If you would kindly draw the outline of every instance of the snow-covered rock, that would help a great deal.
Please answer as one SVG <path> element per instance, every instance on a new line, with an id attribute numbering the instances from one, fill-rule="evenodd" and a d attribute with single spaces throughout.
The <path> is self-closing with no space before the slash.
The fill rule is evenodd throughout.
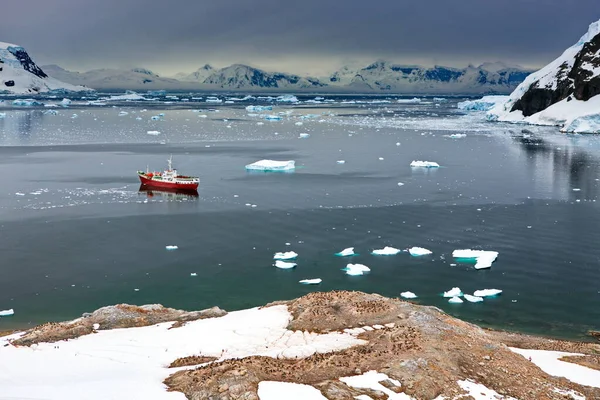
<path id="1" fill-rule="evenodd" d="M 54 91 L 64 93 L 70 92 L 89 91 L 90 89 L 81 86 L 77 86 L 63 82 L 49 76 L 32 60 L 27 52 L 23 47 L 12 44 L 0 42 L 0 93 L 21 94 L 34 94 Z"/>
<path id="2" fill-rule="evenodd" d="M 600 20 L 590 25 L 587 33 L 581 37 L 577 43 L 565 50 L 563 54 L 543 68 L 527 77 L 513 92 L 506 101 L 497 105 L 488 112 L 488 120 L 495 121 L 519 122 L 540 125 L 557 125 L 569 132 L 587 132 L 594 133 L 597 129 L 595 114 L 599 115 L 600 95 Z"/>
<path id="3" fill-rule="evenodd" d="M 283 161 L 265 160 L 261 160 L 254 163 L 245 166 L 246 170 L 263 171 L 291 171 L 295 169 L 295 161 L 293 160 Z"/>

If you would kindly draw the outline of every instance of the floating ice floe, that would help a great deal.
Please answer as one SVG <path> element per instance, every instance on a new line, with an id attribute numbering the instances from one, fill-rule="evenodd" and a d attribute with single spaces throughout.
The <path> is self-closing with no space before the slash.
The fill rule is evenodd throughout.
<path id="1" fill-rule="evenodd" d="M 191 277 L 196 277 L 197 275 L 198 274 L 193 272 L 191 273 L 190 274 Z"/>
<path id="2" fill-rule="evenodd" d="M 458 304 L 463 303 L 463 300 L 459 298 L 461 297 L 454 296 L 448 300 L 449 303 Z"/>
<path id="3" fill-rule="evenodd" d="M 308 279 L 300 280 L 299 283 L 307 285 L 314 285 L 319 284 L 323 281 L 322 280 L 321 278 L 317 278 L 313 279 Z"/>
<path id="4" fill-rule="evenodd" d="M 433 253 L 429 250 L 421 247 L 413 247 L 408 250 L 411 256 L 420 256 L 432 254 Z"/>
<path id="5" fill-rule="evenodd" d="M 0 113 L 0 119 L 4 119 L 6 117 L 6 113 Z M 44 114 L 46 113 L 45 111 Z M 52 111 L 54 111 L 53 109 Z"/>
<path id="6" fill-rule="evenodd" d="M 397 103 L 416 104 L 421 103 L 421 100 L 422 99 L 414 97 L 416 98 L 408 99 L 399 99 L 398 98 Z"/>
<path id="7" fill-rule="evenodd" d="M 245 166 L 246 170 L 269 171 L 290 171 L 295 169 L 295 161 L 293 160 L 283 161 L 265 160 L 261 160 L 254 163 Z"/>
<path id="8" fill-rule="evenodd" d="M 42 113 L 45 115 L 58 115 L 58 112 L 55 110 L 46 110 Z M 2 118 L 2 116 L 0 113 L 0 118 Z"/>
<path id="9" fill-rule="evenodd" d="M 271 106 L 255 106 L 251 105 L 244 108 L 249 112 L 257 112 L 270 111 L 274 108 Z"/>
<path id="10" fill-rule="evenodd" d="M 488 111 L 495 107 L 496 105 L 505 103 L 509 98 L 509 96 L 484 96 L 483 98 L 475 100 L 470 100 L 458 103 L 457 108 L 464 111 Z"/>
<path id="11" fill-rule="evenodd" d="M 159 120 L 161 119 L 161 116 L 155 115 L 157 116 L 153 116 L 152 115 L 151 120 L 156 120 L 154 121 Z"/>
<path id="12" fill-rule="evenodd" d="M 274 264 L 273 265 L 278 268 L 283 269 L 289 269 L 293 268 L 297 266 L 297 263 L 290 262 L 286 262 L 281 260 L 276 260 Z"/>
<path id="13" fill-rule="evenodd" d="M 264 116 L 264 119 L 268 121 L 278 121 L 282 120 L 282 117 L 277 115 L 268 115 Z"/>
<path id="14" fill-rule="evenodd" d="M 410 165 L 412 167 L 432 168 L 439 168 L 440 166 L 437 162 L 413 160 Z"/>
<path id="15" fill-rule="evenodd" d="M 496 296 L 502 293 L 504 291 L 497 289 L 485 289 L 481 290 L 477 290 L 474 292 L 474 296 L 481 297 L 489 297 Z"/>
<path id="16" fill-rule="evenodd" d="M 402 250 L 387 246 L 382 249 L 377 249 L 372 251 L 371 254 L 376 255 L 395 255 L 401 252 Z"/>
<path id="17" fill-rule="evenodd" d="M 0 310 L 0 317 L 5 317 L 14 315 L 14 309 L 10 309 L 6 310 Z"/>
<path id="18" fill-rule="evenodd" d="M 495 261 L 498 255 L 498 252 L 492 251 L 477 250 L 465 249 L 460 250 L 454 250 L 452 254 L 454 258 L 463 259 L 467 259 L 476 260 L 475 269 L 482 269 L 491 268 L 492 263 Z"/>
<path id="19" fill-rule="evenodd" d="M 147 131 L 147 134 L 150 135 L 160 135 L 161 133 L 160 131 L 150 130 L 152 131 Z"/>
<path id="20" fill-rule="evenodd" d="M 60 102 L 61 106 L 66 107 L 68 107 L 72 102 L 71 100 L 67 98 L 62 98 L 64 99 Z"/>
<path id="21" fill-rule="evenodd" d="M 284 95 L 280 96 L 279 95 L 276 99 L 275 97 L 275 101 L 282 102 L 298 102 L 298 98 L 296 96 L 292 95 Z"/>
<path id="22" fill-rule="evenodd" d="M 205 102 L 210 103 L 221 103 L 224 101 L 214 96 L 207 96 Z"/>
<path id="23" fill-rule="evenodd" d="M 37 101 L 33 99 L 14 99 L 12 103 L 13 106 L 27 106 L 25 107 L 34 106 L 42 106 L 45 104 L 44 103 Z"/>
<path id="24" fill-rule="evenodd" d="M 404 183 L 400 182 L 398 182 L 397 185 L 400 186 L 404 186 Z"/>
<path id="25" fill-rule="evenodd" d="M 444 137 L 453 138 L 457 139 L 460 138 L 464 138 L 468 135 L 464 134 L 451 134 L 449 135 L 444 135 Z"/>
<path id="26" fill-rule="evenodd" d="M 298 126 L 302 126 L 303 124 L 303 122 L 296 122 L 295 125 Z"/>
<path id="27" fill-rule="evenodd" d="M 310 134 L 306 133 L 300 133 L 299 136 L 299 138 L 309 138 L 310 136 Z"/>
<path id="28" fill-rule="evenodd" d="M 407 299 L 412 299 L 417 298 L 417 295 L 415 293 L 408 291 L 400 293 L 400 296 Z"/>
<path id="29" fill-rule="evenodd" d="M 452 289 L 443 293 L 443 297 L 455 297 L 462 296 L 463 294 L 463 293 L 459 287 L 453 287 Z"/>
<path id="30" fill-rule="evenodd" d="M 168 245 L 164 247 L 167 249 L 165 250 L 177 250 L 178 248 L 178 246 L 176 245 Z"/>
<path id="31" fill-rule="evenodd" d="M 290 252 L 279 252 L 275 253 L 273 258 L 276 260 L 288 260 L 297 258 L 298 254 L 297 253 L 293 251 L 288 251 Z"/>
<path id="32" fill-rule="evenodd" d="M 346 268 L 341 269 L 345 271 L 347 275 L 357 276 L 358 275 L 362 275 L 367 272 L 370 272 L 370 268 L 362 264 L 347 264 Z"/>
<path id="33" fill-rule="evenodd" d="M 341 257 L 357 255 L 356 254 L 354 251 L 354 247 L 350 247 L 343 250 L 340 252 L 334 254 L 337 256 L 341 256 Z"/>
<path id="34" fill-rule="evenodd" d="M 141 101 L 148 100 L 148 99 L 134 92 L 129 92 L 129 93 L 122 95 L 111 96 L 107 98 L 103 100 L 114 101 Z"/>
<path id="35" fill-rule="evenodd" d="M 465 293 L 463 297 L 467 300 L 467 301 L 475 303 L 476 302 L 482 302 L 484 299 L 482 297 L 466 294 Z"/>
<path id="36" fill-rule="evenodd" d="M 339 160 L 335 162 L 338 164 L 345 164 L 345 160 Z"/>
<path id="37" fill-rule="evenodd" d="M 125 116 L 129 114 L 129 113 L 125 111 L 121 111 L 120 113 L 119 111 L 119 116 Z"/>

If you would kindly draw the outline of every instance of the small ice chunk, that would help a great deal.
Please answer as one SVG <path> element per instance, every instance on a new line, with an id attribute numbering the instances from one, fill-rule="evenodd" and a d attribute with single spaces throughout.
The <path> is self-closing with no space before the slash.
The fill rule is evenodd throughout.
<path id="1" fill-rule="evenodd" d="M 462 296 L 463 294 L 463 293 L 459 287 L 453 287 L 452 289 L 443 293 L 443 297 L 453 297 Z"/>
<path id="2" fill-rule="evenodd" d="M 159 120 L 160 120 L 161 117 L 159 116 L 153 116 L 152 115 L 151 120 L 156 120 L 154 121 Z"/>
<path id="3" fill-rule="evenodd" d="M 337 256 L 342 256 L 340 257 L 348 256 L 352 256 L 357 254 L 354 251 L 354 247 L 350 247 L 343 250 L 340 252 L 334 254 Z"/>
<path id="4" fill-rule="evenodd" d="M 463 300 L 458 297 L 455 296 L 451 298 L 447 301 L 450 303 L 459 304 L 459 303 L 463 303 Z"/>
<path id="5" fill-rule="evenodd" d="M 408 291 L 400 293 L 400 296 L 407 299 L 412 299 L 417 298 L 417 295 L 415 293 Z"/>
<path id="6" fill-rule="evenodd" d="M 264 116 L 264 119 L 268 121 L 278 121 L 282 120 L 282 117 L 277 115 L 268 115 Z"/>
<path id="7" fill-rule="evenodd" d="M 365 273 L 370 271 L 370 268 L 362 264 L 347 264 L 346 268 L 342 269 L 342 270 L 346 271 L 346 274 L 349 275 L 355 276 L 359 275 L 363 275 Z"/>
<path id="8" fill-rule="evenodd" d="M 0 313 L 0 317 L 3 317 L 10 316 L 14 315 L 14 309 L 10 309 L 6 310 L 1 310 Z"/>
<path id="9" fill-rule="evenodd" d="M 258 112 L 269 111 L 273 109 L 273 107 L 271 106 L 255 106 L 251 105 L 244 108 L 249 112 Z"/>
<path id="10" fill-rule="evenodd" d="M 421 247 L 413 247 L 409 249 L 409 253 L 413 256 L 420 256 L 432 254 L 433 253 L 429 250 Z"/>
<path id="11" fill-rule="evenodd" d="M 278 260 L 287 260 L 294 259 L 298 257 L 298 255 L 297 253 L 293 251 L 288 251 L 290 252 L 279 252 L 275 253 L 273 259 Z"/>
<path id="12" fill-rule="evenodd" d="M 190 274 L 191 277 L 196 277 L 197 275 L 197 273 L 193 272 L 191 273 Z"/>
<path id="13" fill-rule="evenodd" d="M 335 162 L 338 164 L 345 164 L 345 160 L 339 160 Z"/>
<path id="14" fill-rule="evenodd" d="M 444 135 L 444 137 L 455 138 L 455 139 L 462 138 L 466 137 L 468 135 L 464 134 L 451 134 L 449 135 Z"/>
<path id="15" fill-rule="evenodd" d="M 404 186 L 404 183 L 400 182 L 399 181 L 397 185 L 400 186 Z"/>
<path id="16" fill-rule="evenodd" d="M 168 245 L 164 247 L 167 249 L 165 250 L 177 250 L 178 248 L 178 246 L 176 245 Z"/>
<path id="17" fill-rule="evenodd" d="M 577 192 L 582 190 L 579 188 L 573 188 L 572 190 Z"/>
<path id="18" fill-rule="evenodd" d="M 295 125 L 298 126 L 302 126 L 303 124 L 303 122 L 296 122 Z"/>
<path id="19" fill-rule="evenodd" d="M 492 251 L 477 250 L 465 249 L 459 250 L 454 250 L 452 254 L 454 258 L 465 259 L 476 259 L 475 269 L 480 269 L 491 268 L 492 263 L 495 261 L 498 255 L 498 252 Z"/>
<path id="20" fill-rule="evenodd" d="M 382 249 L 379 249 L 373 250 L 371 254 L 376 255 L 395 255 L 401 252 L 401 251 L 402 250 L 387 246 Z"/>
<path id="21" fill-rule="evenodd" d="M 295 169 L 295 160 L 281 161 L 268 160 L 264 159 L 266 160 L 261 160 L 251 164 L 245 166 L 246 170 L 269 171 L 290 171 Z"/>
<path id="22" fill-rule="evenodd" d="M 438 163 L 429 161 L 417 161 L 413 160 L 410 165 L 412 167 L 434 168 L 439 168 L 440 166 Z"/>
<path id="23" fill-rule="evenodd" d="M 98 323 L 94 323 L 93 325 L 93 329 L 95 330 L 99 330 L 100 326 L 100 324 Z"/>
<path id="24" fill-rule="evenodd" d="M 310 136 L 310 134 L 306 133 L 300 133 L 299 136 L 299 138 L 309 138 Z"/>
<path id="25" fill-rule="evenodd" d="M 478 302 L 482 302 L 483 300 L 483 298 L 482 297 L 466 294 L 465 293 L 463 297 L 468 301 L 474 303 Z"/>
<path id="26" fill-rule="evenodd" d="M 289 269 L 293 268 L 297 266 L 297 263 L 281 261 L 282 260 L 277 260 L 273 265 L 278 268 L 283 269 Z"/>
<path id="27" fill-rule="evenodd" d="M 63 100 L 59 103 L 64 107 L 68 107 L 72 102 L 71 100 L 67 98 L 63 98 Z"/>
<path id="28" fill-rule="evenodd" d="M 481 290 L 477 290 L 474 292 L 474 296 L 481 297 L 489 297 L 496 296 L 502 293 L 504 291 L 497 289 L 485 289 Z"/>
<path id="29" fill-rule="evenodd" d="M 381 161 L 382 161 L 385 159 L 382 157 L 377 158 Z"/>
<path id="30" fill-rule="evenodd" d="M 147 134 L 150 135 L 160 135 L 161 133 L 160 131 L 150 130 L 152 131 L 147 131 Z"/>
<path id="31" fill-rule="evenodd" d="M 125 116 L 129 114 L 129 113 L 125 111 L 121 111 L 120 113 L 119 111 L 119 116 Z"/>
<path id="32" fill-rule="evenodd" d="M 299 283 L 307 285 L 314 285 L 319 284 L 323 281 L 322 280 L 321 278 L 317 278 L 313 279 L 308 279 L 300 280 Z"/>

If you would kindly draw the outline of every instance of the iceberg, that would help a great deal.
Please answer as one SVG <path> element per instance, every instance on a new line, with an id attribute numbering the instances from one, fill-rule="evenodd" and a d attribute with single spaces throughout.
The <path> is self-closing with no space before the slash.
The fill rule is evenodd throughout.
<path id="1" fill-rule="evenodd" d="M 417 161 L 413 160 L 410 165 L 412 167 L 432 168 L 439 168 L 440 166 L 438 163 L 429 161 Z"/>
<path id="2" fill-rule="evenodd" d="M 293 268 L 297 266 L 297 264 L 292 262 L 286 262 L 281 260 L 277 260 L 273 265 L 278 268 L 283 269 L 289 269 Z"/>
<path id="3" fill-rule="evenodd" d="M 178 246 L 176 245 L 168 245 L 164 247 L 167 249 L 165 250 L 177 250 L 178 248 Z"/>
<path id="4" fill-rule="evenodd" d="M 433 253 L 429 250 L 421 247 L 413 247 L 408 250 L 411 256 L 420 256 L 432 254 Z"/>
<path id="5" fill-rule="evenodd" d="M 509 98 L 509 96 L 484 96 L 483 98 L 475 100 L 471 100 L 460 102 L 457 104 L 458 109 L 465 111 L 488 111 L 495 107 L 496 105 L 500 104 L 504 104 Z"/>
<path id="6" fill-rule="evenodd" d="M 298 102 L 298 98 L 296 96 L 292 95 L 283 95 L 275 98 L 275 101 L 280 102 L 290 102 L 294 103 Z"/>
<path id="7" fill-rule="evenodd" d="M 494 251 L 475 250 L 467 249 L 463 249 L 461 250 L 454 250 L 452 254 L 453 258 L 463 259 L 467 259 L 476 260 L 475 269 L 482 269 L 491 268 L 492 263 L 495 261 L 499 253 Z"/>
<path id="8" fill-rule="evenodd" d="M 355 276 L 362 275 L 367 272 L 370 272 L 370 268 L 362 264 L 347 264 L 347 266 L 341 270 L 345 270 L 347 275 Z"/>
<path id="9" fill-rule="evenodd" d="M 3 317 L 10 316 L 14 315 L 14 309 L 9 309 L 7 310 L 0 310 L 0 317 Z"/>
<path id="10" fill-rule="evenodd" d="M 382 249 L 377 249 L 372 251 L 371 254 L 376 255 L 395 255 L 401 252 L 401 251 L 402 250 L 387 246 Z"/>
<path id="11" fill-rule="evenodd" d="M 319 284 L 323 281 L 322 280 L 321 278 L 317 278 L 313 279 L 308 279 L 300 280 L 299 283 L 307 285 L 314 285 Z"/>
<path id="12" fill-rule="evenodd" d="M 466 294 L 465 293 L 463 297 L 468 301 L 474 303 L 478 302 L 482 302 L 483 300 L 483 298 L 482 297 Z"/>
<path id="13" fill-rule="evenodd" d="M 270 171 L 274 172 L 281 171 L 290 171 L 295 169 L 295 160 L 283 161 L 265 160 L 261 160 L 254 163 L 245 166 L 246 170 L 260 171 L 264 171 L 266 172 Z"/>
<path id="14" fill-rule="evenodd" d="M 273 259 L 278 260 L 288 260 L 297 258 L 298 254 L 297 253 L 293 251 L 288 251 L 290 252 L 279 252 L 275 253 Z"/>
<path id="15" fill-rule="evenodd" d="M 32 106 L 41 106 L 45 105 L 41 102 L 37 101 L 33 99 L 15 99 L 17 100 L 13 100 L 12 105 L 15 106 L 23 106 L 27 107 Z"/>
<path id="16" fill-rule="evenodd" d="M 340 256 L 341 257 L 357 255 L 354 251 L 354 247 L 350 247 L 343 250 L 341 252 L 335 253 L 336 256 Z"/>
<path id="17" fill-rule="evenodd" d="M 417 298 L 417 295 L 415 293 L 408 291 L 400 293 L 400 296 L 407 299 L 412 299 Z"/>
<path id="18" fill-rule="evenodd" d="M 71 100 L 67 98 L 63 98 L 63 100 L 59 103 L 64 107 L 69 107 L 67 106 L 71 105 L 72 101 Z"/>
<path id="19" fill-rule="evenodd" d="M 458 297 L 463 295 L 463 293 L 460 288 L 456 287 L 453 287 L 452 289 L 443 293 L 443 297 Z"/>
<path id="20" fill-rule="evenodd" d="M 474 292 L 474 296 L 481 297 L 489 297 L 496 296 L 502 293 L 504 291 L 497 289 L 485 289 L 481 290 L 477 290 Z"/>
<path id="21" fill-rule="evenodd" d="M 463 303 L 463 300 L 458 297 L 454 296 L 448 300 L 449 303 L 458 304 Z"/>
<path id="22" fill-rule="evenodd" d="M 306 133 L 300 133 L 299 136 L 299 138 L 309 138 L 310 136 L 310 134 Z"/>
<path id="23" fill-rule="evenodd" d="M 249 112 L 257 112 L 270 111 L 274 108 L 271 106 L 257 106 L 251 105 L 244 108 Z"/>

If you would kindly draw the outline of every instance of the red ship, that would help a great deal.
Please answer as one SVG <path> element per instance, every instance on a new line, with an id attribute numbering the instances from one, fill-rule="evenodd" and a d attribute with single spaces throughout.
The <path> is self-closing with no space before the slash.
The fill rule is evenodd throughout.
<path id="1" fill-rule="evenodd" d="M 178 175 L 177 170 L 172 167 L 172 156 L 167 160 L 168 164 L 168 169 L 162 172 L 150 172 L 148 169 L 146 172 L 140 171 L 137 172 L 142 185 L 151 188 L 174 189 L 192 191 L 196 191 L 199 184 L 200 179 L 197 177 Z"/>

